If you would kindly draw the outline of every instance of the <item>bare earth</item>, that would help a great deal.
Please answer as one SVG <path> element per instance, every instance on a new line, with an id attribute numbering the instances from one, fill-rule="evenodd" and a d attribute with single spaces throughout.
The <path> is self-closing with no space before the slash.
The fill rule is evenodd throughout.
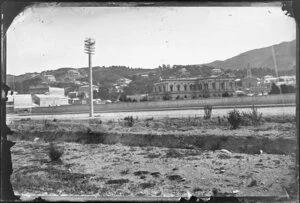
<path id="1" fill-rule="evenodd" d="M 296 162 L 295 153 L 271 154 L 261 153 L 236 153 L 223 150 L 222 145 L 214 149 L 205 150 L 204 148 L 196 147 L 188 149 L 178 148 L 169 148 L 150 146 L 126 146 L 119 143 L 109 145 L 97 142 L 89 144 L 76 141 L 81 132 L 83 137 L 94 131 L 133 133 L 156 133 L 162 136 L 166 133 L 180 134 L 183 136 L 207 134 L 218 136 L 237 136 L 261 137 L 269 139 L 295 140 L 296 126 L 295 117 L 265 117 L 265 123 L 258 126 L 242 126 L 236 130 L 231 130 L 224 119 L 218 126 L 218 118 L 206 121 L 201 118 L 156 119 L 136 120 L 131 128 L 125 120 L 101 122 L 100 120 L 70 121 L 57 120 L 53 121 L 38 121 L 26 120 L 14 122 L 10 126 L 15 132 L 11 139 L 15 140 L 16 144 L 12 149 L 12 155 L 14 172 L 11 179 L 15 192 L 22 195 L 98 195 L 102 197 L 108 196 L 178 197 L 187 196 L 188 193 L 198 196 L 211 196 L 213 187 L 217 189 L 222 193 L 234 193 L 238 196 L 292 196 L 297 195 L 295 190 Z M 51 162 L 48 153 L 49 142 L 45 139 L 51 135 L 57 138 L 68 132 L 78 132 L 73 141 L 54 140 L 58 148 L 64 152 L 60 161 Z M 35 136 L 41 131 L 49 133 L 42 135 L 38 141 L 33 141 Z"/>
<path id="2" fill-rule="evenodd" d="M 286 190 L 293 178 L 295 162 L 293 157 L 289 155 L 274 155 L 270 154 L 252 155 L 234 153 L 230 154 L 220 151 L 207 151 L 203 152 L 189 149 L 173 149 L 153 147 L 133 147 L 117 145 L 64 143 L 58 145 L 64 148 L 64 153 L 61 163 L 54 164 L 49 162 L 46 149 L 49 144 L 41 142 L 18 141 L 12 151 L 13 155 L 14 173 L 12 180 L 15 189 L 20 193 L 30 193 L 43 195 L 64 194 L 72 195 L 87 194 L 96 194 L 102 196 L 172 196 L 185 196 L 188 191 L 193 194 L 210 197 L 212 188 L 218 188 L 222 192 L 230 193 L 239 189 L 238 195 L 243 196 L 286 195 Z"/>

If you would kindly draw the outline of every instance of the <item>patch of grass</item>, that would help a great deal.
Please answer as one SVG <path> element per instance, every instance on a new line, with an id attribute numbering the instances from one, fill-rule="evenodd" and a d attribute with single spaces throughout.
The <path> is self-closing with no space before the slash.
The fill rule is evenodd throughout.
<path id="1" fill-rule="evenodd" d="M 151 173 L 150 174 L 150 175 L 156 178 L 157 178 L 161 175 L 160 172 L 153 172 Z"/>
<path id="2" fill-rule="evenodd" d="M 134 120 L 132 116 L 129 116 L 124 118 L 125 122 L 125 126 L 132 127 L 134 124 Z"/>
<path id="3" fill-rule="evenodd" d="M 211 119 L 212 110 L 212 106 L 210 105 L 206 105 L 204 108 L 204 119 L 206 120 Z"/>
<path id="4" fill-rule="evenodd" d="M 229 159 L 232 157 L 230 155 L 226 154 L 219 154 L 216 156 L 220 159 Z"/>
<path id="5" fill-rule="evenodd" d="M 129 182 L 129 179 L 111 179 L 113 180 L 109 180 L 105 183 L 108 184 L 117 184 L 122 185 Z"/>
<path id="6" fill-rule="evenodd" d="M 139 188 L 140 187 L 143 189 L 151 188 L 155 186 L 155 183 L 151 182 L 145 182 L 147 183 L 143 183 L 139 184 Z"/>
<path id="7" fill-rule="evenodd" d="M 184 181 L 184 179 L 179 175 L 168 175 L 167 178 L 172 181 Z"/>
<path id="8" fill-rule="evenodd" d="M 151 121 L 155 119 L 152 117 L 150 118 L 146 118 L 145 121 Z"/>
<path id="9" fill-rule="evenodd" d="M 14 172 L 12 178 L 12 183 L 15 189 L 19 191 L 32 191 L 34 192 L 39 191 L 44 192 L 44 191 L 57 193 L 58 190 L 64 190 L 65 192 L 75 194 L 80 193 L 80 191 L 84 191 L 86 193 L 96 193 L 99 189 L 94 185 L 88 184 L 87 178 L 93 175 L 87 174 L 72 173 L 67 170 L 63 170 L 57 169 L 52 166 L 47 166 L 46 168 L 36 167 L 31 167 L 26 169 L 20 170 Z M 33 174 L 37 172 L 39 174 Z"/>
<path id="10" fill-rule="evenodd" d="M 262 117 L 262 113 L 258 113 L 257 108 L 254 106 L 253 105 L 250 112 L 242 112 L 242 125 L 256 125 L 254 126 L 262 124 L 264 121 Z"/>
<path id="11" fill-rule="evenodd" d="M 129 169 L 125 169 L 121 171 L 120 174 L 123 175 L 129 174 Z"/>
<path id="12" fill-rule="evenodd" d="M 282 123 L 295 123 L 296 121 L 296 116 L 292 115 L 283 115 L 285 116 L 279 115 L 275 115 L 277 116 L 269 116 L 264 118 L 265 121 L 267 122 Z"/>
<path id="13" fill-rule="evenodd" d="M 146 175 L 150 173 L 147 171 L 137 171 L 133 173 L 135 174 L 133 175 L 137 176 Z"/>
<path id="14" fill-rule="evenodd" d="M 218 142 L 213 144 L 212 144 L 210 148 L 210 150 L 214 151 L 222 149 L 221 148 L 220 142 Z"/>
<path id="15" fill-rule="evenodd" d="M 53 126 L 52 122 L 48 120 L 44 120 L 44 126 L 45 128 L 49 128 L 49 127 Z"/>
<path id="16" fill-rule="evenodd" d="M 148 154 L 145 156 L 144 157 L 144 158 L 148 158 L 153 159 L 154 158 L 158 158 L 162 155 L 161 154 L 157 154 L 152 153 Z"/>
<path id="17" fill-rule="evenodd" d="M 62 159 L 60 159 L 63 154 L 63 151 L 62 150 L 57 148 L 53 143 L 50 143 L 49 146 L 49 150 L 48 155 L 50 159 L 52 162 L 55 161 L 59 161 Z"/>
<path id="18" fill-rule="evenodd" d="M 168 149 L 168 150 L 165 155 L 166 158 L 175 158 L 182 157 L 182 155 L 179 151 L 178 153 L 178 150 L 172 148 Z"/>

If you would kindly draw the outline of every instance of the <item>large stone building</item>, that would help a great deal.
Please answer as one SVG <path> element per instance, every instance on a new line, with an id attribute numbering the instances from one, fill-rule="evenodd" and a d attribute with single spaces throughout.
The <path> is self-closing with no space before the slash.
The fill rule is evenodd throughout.
<path id="1" fill-rule="evenodd" d="M 180 78 L 164 79 L 159 82 L 154 84 L 153 88 L 153 92 L 150 97 L 154 100 L 163 100 L 186 99 L 197 99 L 212 97 L 222 97 L 223 93 L 228 93 L 229 96 L 233 96 L 235 91 L 235 76 L 228 74 L 223 74 L 219 75 L 214 75 L 209 77 L 189 78 Z"/>

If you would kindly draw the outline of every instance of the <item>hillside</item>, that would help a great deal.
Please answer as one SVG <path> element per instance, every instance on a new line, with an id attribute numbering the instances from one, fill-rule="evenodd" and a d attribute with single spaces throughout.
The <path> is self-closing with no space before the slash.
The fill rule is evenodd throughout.
<path id="1" fill-rule="evenodd" d="M 217 68 L 232 69 L 241 69 L 245 68 L 249 65 L 251 67 L 267 67 L 271 69 L 275 70 L 275 67 L 273 57 L 273 52 L 276 59 L 277 66 L 278 70 L 284 70 L 293 68 L 296 63 L 296 41 L 285 42 L 264 48 L 261 48 L 245 52 L 236 56 L 223 61 L 218 60 L 204 65 L 212 66 Z"/>
<path id="2" fill-rule="evenodd" d="M 151 92 L 153 84 L 161 78 L 178 77 L 188 77 L 207 76 L 211 75 L 212 69 L 217 68 L 223 69 L 227 73 L 233 73 L 236 77 L 241 78 L 245 77 L 247 72 L 247 68 L 251 68 L 252 74 L 257 77 L 260 77 L 266 75 L 276 75 L 273 58 L 273 52 L 276 59 L 279 75 L 296 75 L 296 44 L 295 40 L 290 42 L 285 42 L 272 46 L 248 51 L 239 55 L 223 61 L 218 60 L 211 63 L 199 65 L 174 65 L 172 66 L 164 64 L 154 69 L 148 69 L 134 68 L 123 66 L 117 66 L 103 67 L 97 66 L 93 67 L 93 82 L 95 85 L 99 85 L 102 97 L 109 98 L 111 95 L 111 89 L 118 79 L 123 78 L 127 78 L 133 81 L 124 90 L 124 94 L 145 94 Z M 88 84 L 88 67 L 76 68 L 63 67 L 55 70 L 42 71 L 41 73 L 28 73 L 17 76 L 7 75 L 7 84 L 14 90 L 20 93 L 29 93 L 29 86 L 44 83 L 49 83 L 51 86 L 65 88 L 65 92 L 73 91 L 77 90 L 80 85 Z M 44 75 L 53 75 L 56 81 L 48 82 Z M 73 77 L 69 75 L 70 70 L 78 72 L 78 76 Z M 147 77 L 143 77 L 140 75 L 147 75 Z"/>

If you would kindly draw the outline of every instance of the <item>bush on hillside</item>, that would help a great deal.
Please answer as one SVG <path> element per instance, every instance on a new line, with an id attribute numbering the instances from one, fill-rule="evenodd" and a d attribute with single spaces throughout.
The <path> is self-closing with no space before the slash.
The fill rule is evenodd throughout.
<path id="1" fill-rule="evenodd" d="M 258 125 L 262 124 L 264 120 L 263 121 L 262 113 L 258 113 L 257 108 L 253 106 L 251 110 L 251 112 L 242 112 L 242 125 Z"/>
<path id="2" fill-rule="evenodd" d="M 230 111 L 228 115 L 227 119 L 230 124 L 232 128 L 230 129 L 237 129 L 240 125 L 242 121 L 242 118 L 239 111 L 235 109 L 231 111 Z"/>
<path id="3" fill-rule="evenodd" d="M 50 143 L 49 148 L 48 155 L 50 159 L 52 162 L 55 161 L 59 161 L 61 156 L 63 155 L 63 151 L 59 149 L 52 143 Z"/>

